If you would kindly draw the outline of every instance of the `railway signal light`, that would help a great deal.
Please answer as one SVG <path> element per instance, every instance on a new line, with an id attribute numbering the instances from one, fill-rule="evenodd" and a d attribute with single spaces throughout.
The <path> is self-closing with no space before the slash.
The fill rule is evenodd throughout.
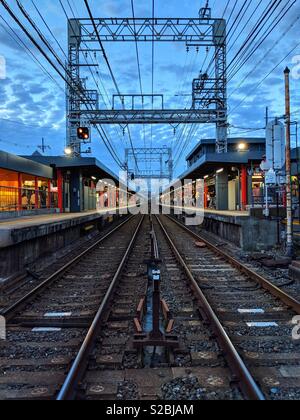
<path id="1" fill-rule="evenodd" d="M 79 127 L 77 130 L 77 135 L 80 140 L 88 140 L 90 137 L 90 131 L 88 127 Z"/>

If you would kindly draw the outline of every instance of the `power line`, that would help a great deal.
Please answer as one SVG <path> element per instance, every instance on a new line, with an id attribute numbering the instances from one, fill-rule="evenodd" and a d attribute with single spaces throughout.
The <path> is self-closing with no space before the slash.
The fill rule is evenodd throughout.
<path id="1" fill-rule="evenodd" d="M 143 87 L 141 73 L 141 68 L 140 61 L 139 50 L 138 45 L 137 38 L 135 38 L 135 46 L 137 62 L 138 70 L 139 83 L 140 87 L 140 92 L 143 98 Z M 131 0 L 131 5 L 132 13 L 134 24 L 134 31 L 136 35 L 135 11 L 134 6 L 134 0 Z M 144 145 L 145 149 L 146 147 L 146 138 L 145 125 L 143 125 Z"/>
<path id="2" fill-rule="evenodd" d="M 65 58 L 68 59 L 68 58 L 64 50 L 58 40 L 49 26 L 47 22 L 42 15 L 40 11 L 36 5 L 34 1 L 35 0 L 31 0 L 32 3 L 36 11 L 46 27 L 53 38 L 61 51 Z"/>
<path id="3" fill-rule="evenodd" d="M 109 72 L 113 81 L 115 87 L 119 96 L 121 97 L 121 93 L 119 88 L 111 66 L 106 53 L 102 42 L 99 34 L 98 29 L 93 16 L 91 9 L 89 5 L 88 0 L 84 0 L 88 13 L 90 18 L 99 44 L 105 61 L 109 70 Z M 136 164 L 136 165 L 138 169 L 138 164 L 136 156 L 134 149 L 133 143 L 129 128 L 127 126 L 128 133 L 133 154 Z"/>
<path id="4" fill-rule="evenodd" d="M 0 18 L 4 23 L 9 28 L 12 33 L 10 33 L 6 27 L 2 24 L 1 25 L 1 26 L 8 34 L 20 47 L 24 49 L 26 53 L 42 70 L 46 76 L 58 86 L 60 90 L 64 91 L 63 89 L 45 67 L 31 50 L 27 46 L 16 32 L 2 16 L 0 14 Z"/>
<path id="5" fill-rule="evenodd" d="M 107 134 L 105 129 L 101 126 L 100 127 L 96 126 L 96 129 L 104 145 L 113 159 L 122 170 L 123 166 L 123 165 L 112 143 L 113 143 L 111 137 Z M 102 97 L 105 104 L 105 102 L 102 93 L 100 92 L 98 82 L 97 82 L 94 74 L 90 66 L 88 66 L 88 68 L 91 74 L 95 84 L 98 91 Z M 61 0 L 59 0 L 61 6 L 65 16 L 68 21 L 69 17 L 65 8 Z M 70 0 L 67 0 L 70 10 L 75 20 L 76 17 L 74 13 L 74 11 L 69 1 Z M 89 55 L 91 59 L 94 65 L 94 61 L 91 52 L 89 52 Z M 98 72 L 96 72 L 103 87 L 105 90 L 105 88 L 100 78 L 100 76 Z M 86 56 L 84 54 L 84 59 L 87 65 L 88 65 L 88 61 Z M 74 31 L 73 27 L 71 27 L 73 31 Z M 86 44 L 87 50 L 88 48 Z M 116 130 L 117 136 L 118 134 Z"/>
<path id="6" fill-rule="evenodd" d="M 73 90 L 74 88 L 69 81 L 62 73 L 49 57 L 36 41 L 26 28 L 12 11 L 4 0 L 0 0 L 8 12 L 9 14 L 13 19 L 20 27 L 34 45 L 42 54 L 59 75 L 66 83 L 69 87 L 70 86 Z M 81 93 L 82 88 L 77 86 L 76 88 L 78 89 L 80 95 L 82 95 L 82 91 Z M 88 110 L 88 107 L 85 101 L 85 93 L 84 95 L 83 102 L 86 106 Z M 67 74 L 67 69 L 64 68 L 64 69 Z M 47 40 L 44 39 L 46 43 L 47 45 Z M 104 143 L 106 142 L 104 138 Z M 120 164 L 117 161 L 118 165 Z"/>
<path id="7" fill-rule="evenodd" d="M 247 79 L 256 71 L 257 71 L 258 66 L 264 62 L 265 62 L 266 57 L 268 57 L 270 53 L 272 53 L 273 52 L 275 47 L 280 44 L 280 43 L 293 28 L 300 19 L 300 15 L 298 15 L 291 25 L 288 28 L 284 33 L 282 33 L 272 46 L 269 49 L 269 50 L 264 53 L 262 58 L 255 64 L 251 71 L 247 73 L 247 74 L 244 78 L 239 84 L 231 93 L 229 96 L 230 99 L 236 91 L 242 86 L 243 86 Z"/>
<path id="8" fill-rule="evenodd" d="M 229 80 L 230 80 L 237 74 L 238 74 L 241 69 L 250 59 L 254 54 L 260 47 L 269 36 L 276 28 L 282 21 L 286 15 L 291 9 L 296 2 L 296 0 L 290 5 L 288 5 L 289 2 L 283 6 L 283 7 L 271 23 L 263 34 L 261 38 L 259 39 L 257 44 L 253 46 L 252 50 L 250 52 L 246 57 L 241 64 L 237 63 L 236 64 L 229 75 Z M 241 63 L 242 58 L 241 56 L 240 61 Z M 246 54 L 246 50 L 245 52 L 244 56 Z"/>
<path id="9" fill-rule="evenodd" d="M 68 80 L 57 66 L 49 57 L 35 39 L 29 32 L 23 24 L 13 12 L 8 5 L 5 0 L 1 0 L 1 2 L 7 11 L 8 13 L 12 18 L 18 25 L 30 40 L 33 44 L 43 56 L 46 60 L 55 70 L 59 75 L 66 83 L 69 87 L 74 88 L 70 83 Z"/>
<path id="10" fill-rule="evenodd" d="M 45 126 L 30 124 L 28 124 L 24 122 L 18 120 L 7 118 L 0 118 L 0 120 L 5 122 L 8 123 L 20 125 L 30 128 L 41 128 L 46 129 L 57 130 L 52 126 Z"/>
<path id="11" fill-rule="evenodd" d="M 245 102 L 248 98 L 250 93 L 251 93 L 261 86 L 261 85 L 277 68 L 283 63 L 284 63 L 287 58 L 300 46 L 300 41 L 293 49 L 289 51 L 287 55 L 285 55 L 283 59 L 278 62 L 273 68 L 258 84 L 254 86 L 239 104 L 231 111 L 229 115 L 233 113 L 236 109 L 240 107 L 241 104 Z"/>
<path id="12" fill-rule="evenodd" d="M 154 32 L 155 20 L 155 0 L 152 0 L 152 26 L 153 24 L 152 33 L 152 95 L 155 95 L 154 94 L 154 67 L 155 49 L 155 36 Z M 153 146 L 153 125 L 151 125 L 151 149 Z M 152 97 L 152 108 L 154 103 L 153 100 L 153 96 Z"/>

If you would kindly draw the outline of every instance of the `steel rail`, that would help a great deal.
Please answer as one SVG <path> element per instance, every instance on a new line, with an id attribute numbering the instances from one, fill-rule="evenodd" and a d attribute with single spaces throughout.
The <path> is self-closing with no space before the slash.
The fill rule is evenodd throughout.
<path id="1" fill-rule="evenodd" d="M 155 261 L 159 261 L 160 260 L 160 256 L 158 242 L 156 232 L 153 224 L 153 220 L 152 216 L 150 216 L 151 236 L 152 255 L 152 256 Z"/>
<path id="2" fill-rule="evenodd" d="M 100 244 L 105 240 L 111 236 L 117 231 L 132 220 L 134 216 L 131 216 L 123 222 L 110 231 L 97 241 L 93 245 L 89 247 L 61 268 L 50 276 L 39 285 L 21 298 L 9 307 L 2 311 L 0 314 L 2 316 L 8 321 L 12 319 L 17 311 L 19 311 L 33 298 L 39 293 L 49 286 L 61 276 L 68 269 L 79 261 Z"/>
<path id="3" fill-rule="evenodd" d="M 227 361 L 231 369 L 234 373 L 236 377 L 236 381 L 247 399 L 252 400 L 264 401 L 265 397 L 246 366 L 218 318 L 199 286 L 192 273 L 185 262 L 160 219 L 156 216 L 158 222 L 164 234 L 178 261 L 184 270 L 191 284 L 191 286 L 203 312 L 204 312 L 214 331 L 217 339 L 224 352 Z"/>
<path id="4" fill-rule="evenodd" d="M 62 387 L 57 398 L 57 401 L 74 400 L 76 397 L 78 386 L 86 371 L 90 354 L 103 322 L 104 317 L 106 313 L 112 297 L 123 270 L 128 260 L 128 258 L 132 250 L 141 227 L 144 220 L 144 215 L 140 221 L 129 244 L 121 262 L 108 290 L 105 295 L 94 319 L 81 347 Z"/>
<path id="5" fill-rule="evenodd" d="M 246 275 L 252 280 L 260 285 L 262 288 L 266 290 L 278 299 L 279 299 L 290 308 L 300 315 L 300 302 L 295 299 L 273 284 L 268 280 L 263 277 L 251 269 L 247 267 L 242 263 L 224 251 L 220 249 L 202 237 L 198 234 L 194 232 L 180 222 L 171 217 L 167 215 L 168 219 L 175 223 L 196 239 L 206 244 L 211 250 L 219 255 L 226 260 L 233 266 Z"/>

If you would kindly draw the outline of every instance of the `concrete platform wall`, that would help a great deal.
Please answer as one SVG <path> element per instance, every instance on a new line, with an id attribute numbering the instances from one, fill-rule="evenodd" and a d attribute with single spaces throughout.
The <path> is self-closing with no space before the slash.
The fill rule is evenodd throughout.
<path id="1" fill-rule="evenodd" d="M 37 210 L 26 210 L 18 211 L 4 212 L 0 212 L 0 220 L 14 219 L 20 217 L 27 217 L 42 215 L 46 215 L 55 214 L 59 212 L 59 210 L 57 209 L 45 209 L 39 210 L 41 209 Z"/>
<path id="2" fill-rule="evenodd" d="M 241 248 L 243 251 L 252 252 L 265 250 L 269 250 L 275 247 L 277 243 L 277 222 L 264 219 L 260 219 L 250 216 L 240 216 L 216 214 L 209 213 L 205 215 L 204 222 L 199 228 L 199 230 L 203 229 L 216 235 L 220 238 L 230 242 Z"/>

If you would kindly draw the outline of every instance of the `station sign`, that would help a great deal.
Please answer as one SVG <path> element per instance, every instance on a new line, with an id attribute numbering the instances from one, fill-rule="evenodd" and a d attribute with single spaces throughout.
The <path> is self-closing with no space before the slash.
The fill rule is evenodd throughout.
<path id="1" fill-rule="evenodd" d="M 266 185 L 276 185 L 277 183 L 277 179 L 276 172 L 272 169 L 270 169 L 266 172 L 265 177 L 265 181 Z"/>
<path id="2" fill-rule="evenodd" d="M 276 171 L 282 170 L 285 165 L 285 129 L 284 124 L 277 120 L 274 120 L 269 123 L 266 130 L 266 162 L 269 166 L 268 169 L 272 168 Z"/>

